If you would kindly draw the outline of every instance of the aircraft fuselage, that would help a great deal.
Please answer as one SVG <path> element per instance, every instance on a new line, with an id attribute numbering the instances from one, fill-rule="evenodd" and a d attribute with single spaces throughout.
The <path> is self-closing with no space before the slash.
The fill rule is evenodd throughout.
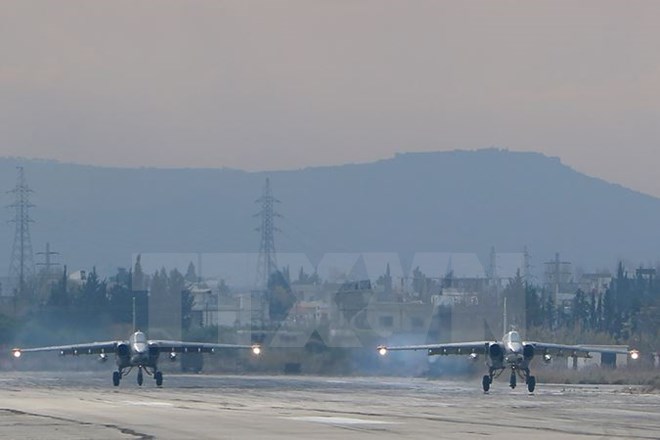
<path id="1" fill-rule="evenodd" d="M 147 367 L 156 370 L 159 354 L 159 350 L 150 350 L 149 342 L 146 336 L 143 332 L 137 331 L 131 335 L 127 343 L 122 343 L 123 347 L 118 347 L 116 355 L 116 362 L 119 369 L 133 367 Z"/>
<path id="2" fill-rule="evenodd" d="M 527 368 L 534 353 L 526 353 L 525 348 L 520 337 L 519 332 L 512 331 L 505 334 L 501 341 L 491 343 L 486 358 L 487 366 L 494 369 L 510 368 L 515 369 L 523 369 Z"/>
<path id="3" fill-rule="evenodd" d="M 504 359 L 505 363 L 511 366 L 517 366 L 521 364 L 524 360 L 523 351 L 523 346 L 518 333 L 513 331 L 508 333 L 503 337 L 502 342 L 504 346 Z"/>
<path id="4" fill-rule="evenodd" d="M 514 331 L 510 331 L 504 335 L 501 341 L 491 343 L 487 348 L 486 364 L 489 368 L 489 374 L 483 377 L 483 383 L 484 391 L 488 391 L 496 372 L 501 372 L 508 368 L 511 368 L 510 385 L 514 389 L 516 385 L 516 375 L 524 379 L 528 386 L 529 391 L 533 392 L 535 384 L 535 378 L 529 374 L 529 365 L 534 355 L 534 348 L 530 345 L 524 345 L 518 332 Z"/>

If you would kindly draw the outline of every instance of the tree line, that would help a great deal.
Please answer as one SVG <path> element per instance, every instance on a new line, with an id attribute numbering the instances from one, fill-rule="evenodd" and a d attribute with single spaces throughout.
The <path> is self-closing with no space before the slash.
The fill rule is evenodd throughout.
<path id="1" fill-rule="evenodd" d="M 135 271 L 120 269 L 117 274 L 107 279 L 101 279 L 95 268 L 73 281 L 65 268 L 55 280 L 50 279 L 45 286 L 38 283 L 38 276 L 30 284 L 31 288 L 24 298 L 15 297 L 12 304 L 5 304 L 0 316 L 0 345 L 12 343 L 55 344 L 70 340 L 88 341 L 92 339 L 126 338 L 126 329 L 133 324 L 133 305 L 137 304 L 138 325 L 148 328 L 148 301 L 166 301 L 170 304 L 181 301 L 181 325 L 184 332 L 190 330 L 193 300 L 192 295 L 186 289 L 186 281 L 196 276 L 189 271 L 185 276 L 175 269 L 168 272 L 164 267 L 150 276 L 143 273 L 138 263 Z M 133 283 L 137 275 L 138 284 Z"/>
<path id="2" fill-rule="evenodd" d="M 660 286 L 653 277 L 638 270 L 633 277 L 628 273 L 620 262 L 616 275 L 603 292 L 592 291 L 586 292 L 578 288 L 570 301 L 556 303 L 554 293 L 525 282 L 518 274 L 503 291 L 503 296 L 510 299 L 509 303 L 522 300 L 524 304 L 524 316 L 520 317 L 525 324 L 528 333 L 550 335 L 559 335 L 574 339 L 568 342 L 588 342 L 629 344 L 649 352 L 657 352 L 660 332 Z"/>

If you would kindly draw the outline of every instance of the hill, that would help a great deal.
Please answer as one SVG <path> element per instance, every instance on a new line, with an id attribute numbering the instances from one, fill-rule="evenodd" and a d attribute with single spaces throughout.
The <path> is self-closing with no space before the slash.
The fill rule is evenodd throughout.
<path id="1" fill-rule="evenodd" d="M 617 258 L 627 258 L 634 263 L 655 264 L 660 254 L 660 200 L 577 172 L 555 159 L 540 154 L 490 149 L 431 153 L 408 153 L 371 163 L 270 172 L 250 172 L 228 169 L 124 169 L 74 165 L 49 161 L 0 158 L 0 189 L 9 190 L 15 185 L 16 165 L 24 166 L 29 184 L 33 190 L 32 239 L 35 252 L 43 249 L 47 240 L 62 255 L 58 258 L 73 268 L 97 267 L 107 274 L 119 266 L 129 267 L 133 254 L 152 252 L 252 252 L 258 250 L 257 219 L 252 216 L 260 209 L 254 201 L 259 197 L 266 177 L 270 177 L 275 196 L 283 202 L 276 207 L 283 216 L 278 222 L 277 250 L 306 253 L 316 262 L 325 252 L 396 251 L 404 256 L 423 251 L 475 252 L 485 259 L 492 245 L 502 252 L 520 251 L 528 245 L 537 272 L 542 271 L 542 262 L 551 259 L 555 252 L 587 269 L 615 266 Z M 13 236 L 13 224 L 6 224 L 0 231 L 0 267 L 8 268 Z M 0 198 L 4 206 L 12 203 L 11 194 L 1 193 Z"/>

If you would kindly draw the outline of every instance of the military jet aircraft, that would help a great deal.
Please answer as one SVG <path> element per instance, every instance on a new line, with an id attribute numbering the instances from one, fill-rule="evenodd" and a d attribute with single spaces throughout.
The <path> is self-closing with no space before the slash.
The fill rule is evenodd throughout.
<path id="1" fill-rule="evenodd" d="M 639 352 L 635 350 L 602 348 L 582 345 L 567 345 L 527 341 L 523 341 L 517 331 L 513 330 L 504 334 L 502 341 L 482 341 L 389 347 L 382 345 L 377 347 L 379 354 L 385 356 L 389 351 L 402 350 L 427 350 L 429 356 L 436 355 L 468 355 L 472 360 L 477 360 L 479 355 L 484 355 L 488 369 L 488 374 L 483 376 L 482 383 L 484 392 L 488 392 L 494 378 L 499 376 L 508 368 L 512 369 L 509 384 L 512 389 L 516 387 L 517 377 L 525 381 L 529 392 L 534 392 L 536 384 L 536 377 L 530 374 L 530 363 L 536 354 L 542 355 L 545 362 L 550 362 L 553 356 L 565 356 L 591 358 L 591 352 L 618 354 L 627 354 L 635 361 L 639 356 Z"/>
<path id="2" fill-rule="evenodd" d="M 140 387 L 143 383 L 143 371 L 154 378 L 157 386 L 161 386 L 163 381 L 163 373 L 157 368 L 160 353 L 166 353 L 171 361 L 176 360 L 177 354 L 190 352 L 211 353 L 226 349 L 251 349 L 254 355 L 258 355 L 262 352 L 260 345 L 245 345 L 208 343 L 160 340 L 149 340 L 144 332 L 136 331 L 125 341 L 109 341 L 57 346 L 26 348 L 16 348 L 12 349 L 14 358 L 20 358 L 22 353 L 50 351 L 58 351 L 60 355 L 98 354 L 100 361 L 106 361 L 109 355 L 114 353 L 118 370 L 113 372 L 113 385 L 118 386 L 122 378 L 128 374 L 133 368 L 137 368 L 137 382 Z"/>

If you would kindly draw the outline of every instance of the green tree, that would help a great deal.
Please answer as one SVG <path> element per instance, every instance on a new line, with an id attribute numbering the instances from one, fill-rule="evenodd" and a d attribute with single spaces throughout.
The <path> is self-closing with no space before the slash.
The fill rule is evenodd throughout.
<path id="1" fill-rule="evenodd" d="M 184 277 L 176 268 L 170 271 L 167 284 L 167 290 L 170 297 L 175 298 L 179 298 L 182 293 L 185 289 L 186 281 Z"/>
<path id="2" fill-rule="evenodd" d="M 197 276 L 195 267 L 192 261 L 191 261 L 188 266 L 185 276 L 185 281 L 192 283 L 198 282 L 198 276 Z"/>
<path id="3" fill-rule="evenodd" d="M 131 290 L 142 291 L 147 289 L 147 281 L 141 265 L 141 254 L 138 254 L 134 267 L 133 272 Z"/>
<path id="4" fill-rule="evenodd" d="M 309 277 L 304 271 L 303 266 L 301 266 L 299 270 L 298 277 L 296 283 L 302 284 L 306 284 Z"/>
<path id="5" fill-rule="evenodd" d="M 231 291 L 229 287 L 226 283 L 224 279 L 221 279 L 218 286 L 218 291 L 220 296 L 228 296 Z"/>
<path id="6" fill-rule="evenodd" d="M 50 293 L 47 305 L 52 308 L 65 308 L 71 305 L 72 300 L 69 294 L 67 286 L 68 280 L 67 268 L 68 267 L 64 266 L 63 272 L 59 282 L 51 286 Z"/>
<path id="7" fill-rule="evenodd" d="M 603 329 L 607 331 L 610 335 L 619 337 L 622 329 L 622 322 L 620 313 L 617 306 L 616 295 L 616 291 L 611 286 L 605 291 L 602 303 L 603 312 L 602 316 L 603 322 Z"/>
<path id="8" fill-rule="evenodd" d="M 155 272 L 151 279 L 150 288 L 150 295 L 153 300 L 158 300 L 158 298 L 164 298 L 168 293 L 168 278 L 167 273 L 164 267 L 159 271 Z"/>
<path id="9" fill-rule="evenodd" d="M 7 345 L 14 341 L 14 338 L 18 328 L 16 321 L 10 317 L 4 314 L 0 313 L 0 346 Z"/>
<path id="10" fill-rule="evenodd" d="M 555 329 L 556 317 L 556 312 L 554 299 L 552 293 L 548 292 L 545 292 L 545 300 L 543 304 L 544 326 L 546 329 L 551 331 Z"/>
<path id="11" fill-rule="evenodd" d="M 100 321 L 101 323 L 103 318 L 107 319 L 109 312 L 109 301 L 107 293 L 107 284 L 105 280 L 100 280 L 95 267 L 92 270 L 88 275 L 76 297 L 76 304 L 75 304 L 80 321 L 85 324 L 97 326 Z"/>
<path id="12" fill-rule="evenodd" d="M 182 331 L 187 335 L 191 327 L 192 321 L 192 311 L 194 303 L 194 296 L 190 291 L 186 289 L 181 292 L 181 319 Z"/>
<path id="13" fill-rule="evenodd" d="M 424 273 L 420 269 L 418 265 L 412 272 L 412 285 L 413 291 L 419 294 L 423 294 L 426 293 L 427 285 L 427 279 Z"/>
<path id="14" fill-rule="evenodd" d="M 276 271 L 271 274 L 268 282 L 269 308 L 270 318 L 272 321 L 279 322 L 285 320 L 288 315 L 290 310 L 296 302 L 296 298 L 291 289 L 282 272 Z"/>
<path id="15" fill-rule="evenodd" d="M 590 305 L 584 292 L 580 289 L 578 289 L 573 299 L 571 308 L 572 320 L 571 324 L 574 329 L 588 328 L 588 322 L 590 307 Z"/>
<path id="16" fill-rule="evenodd" d="M 537 288 L 526 282 L 525 288 L 526 324 L 527 328 L 538 327 L 543 326 L 543 307 L 540 296 L 537 290 Z"/>

